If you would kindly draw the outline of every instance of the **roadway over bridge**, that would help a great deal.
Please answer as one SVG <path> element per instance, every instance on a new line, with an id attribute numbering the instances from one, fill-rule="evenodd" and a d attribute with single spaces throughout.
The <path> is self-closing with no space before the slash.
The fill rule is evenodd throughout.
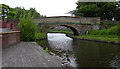
<path id="1" fill-rule="evenodd" d="M 36 22 L 37 23 L 40 25 L 44 26 L 44 31 L 47 32 L 51 29 L 57 26 L 64 26 L 71 29 L 73 31 L 74 35 L 84 34 L 87 32 L 85 31 L 94 30 L 98 30 L 99 29 L 100 19 L 99 17 L 80 17 L 66 16 L 57 16 L 53 17 L 48 17 L 34 18 L 34 19 Z"/>

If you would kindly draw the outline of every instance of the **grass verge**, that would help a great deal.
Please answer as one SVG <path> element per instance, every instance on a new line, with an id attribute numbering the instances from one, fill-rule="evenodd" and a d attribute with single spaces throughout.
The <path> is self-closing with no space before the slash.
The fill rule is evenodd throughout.
<path id="1" fill-rule="evenodd" d="M 119 33 L 120 29 L 120 24 L 118 24 L 118 25 L 110 27 L 110 28 L 102 30 L 93 30 L 89 31 L 89 34 L 94 35 L 120 35 L 120 31 Z"/>
<path id="2" fill-rule="evenodd" d="M 73 32 L 69 31 L 49 31 L 49 33 L 60 33 L 69 34 L 73 34 Z"/>
<path id="3" fill-rule="evenodd" d="M 120 42 L 120 36 L 116 35 L 82 35 L 80 36 L 75 36 L 73 37 L 77 37 L 89 39 L 101 40 L 106 41 L 116 42 Z"/>

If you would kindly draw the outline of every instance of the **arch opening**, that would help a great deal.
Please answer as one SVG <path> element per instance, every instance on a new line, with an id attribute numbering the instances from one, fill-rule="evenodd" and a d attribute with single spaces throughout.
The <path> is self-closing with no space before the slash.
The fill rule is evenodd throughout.
<path id="1" fill-rule="evenodd" d="M 44 24 L 44 25 L 39 24 L 39 25 L 41 28 L 39 29 L 43 30 L 39 32 L 47 32 L 51 29 L 53 29 L 57 26 L 62 26 L 70 29 L 73 33 L 73 35 L 79 35 L 79 34 L 78 30 L 73 27 L 66 25 L 54 25 L 50 26 L 52 25 L 48 25 Z"/>
<path id="2" fill-rule="evenodd" d="M 73 35 L 79 35 L 79 32 L 74 28 L 70 26 L 64 25 L 59 25 L 62 26 L 69 28 L 73 31 Z"/>

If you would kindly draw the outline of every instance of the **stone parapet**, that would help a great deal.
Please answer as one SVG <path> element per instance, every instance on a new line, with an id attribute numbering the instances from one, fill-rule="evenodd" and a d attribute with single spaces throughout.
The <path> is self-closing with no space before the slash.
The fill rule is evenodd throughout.
<path id="1" fill-rule="evenodd" d="M 58 17 L 49 17 L 37 18 L 33 19 L 37 22 L 35 23 L 60 23 L 58 24 L 63 23 L 72 23 L 85 24 L 100 24 L 100 18 L 98 17 L 66 17 L 60 16 Z"/>

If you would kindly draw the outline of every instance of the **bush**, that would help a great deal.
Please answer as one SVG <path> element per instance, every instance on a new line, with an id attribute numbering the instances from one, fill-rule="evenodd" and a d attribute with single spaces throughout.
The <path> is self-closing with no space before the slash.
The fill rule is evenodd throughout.
<path id="1" fill-rule="evenodd" d="M 35 37 L 33 38 L 38 39 L 46 38 L 48 36 L 44 33 L 35 33 Z"/>
<path id="2" fill-rule="evenodd" d="M 30 15 L 29 13 L 27 16 L 24 16 L 20 18 L 20 22 L 19 26 L 20 30 L 20 37 L 22 41 L 30 41 L 34 40 L 35 33 L 37 32 L 37 25 L 35 24 L 33 19 Z"/>

